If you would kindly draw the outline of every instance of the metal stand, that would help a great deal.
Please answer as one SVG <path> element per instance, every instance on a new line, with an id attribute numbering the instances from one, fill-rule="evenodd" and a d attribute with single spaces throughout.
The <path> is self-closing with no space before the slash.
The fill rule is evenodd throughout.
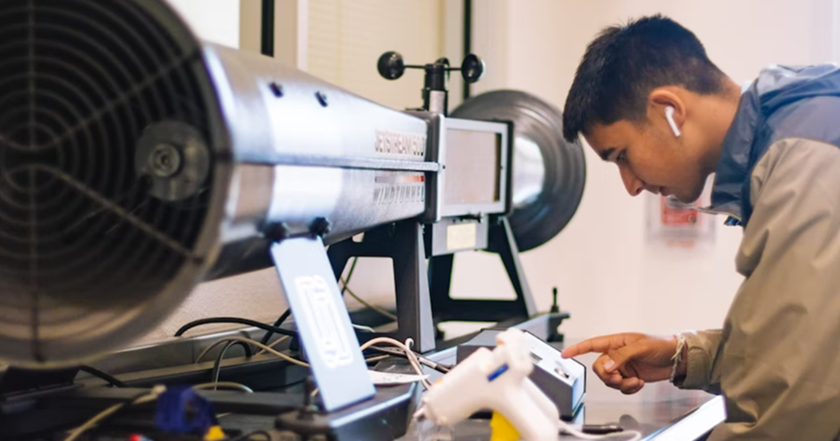
<path id="1" fill-rule="evenodd" d="M 516 294 L 516 300 L 458 300 L 450 298 L 450 291 L 454 254 L 433 257 L 429 265 L 432 306 L 435 323 L 450 321 L 506 321 L 510 320 L 523 321 L 537 314 L 536 307 L 521 264 L 517 247 L 506 217 L 498 217 L 489 229 L 489 245 L 487 251 L 498 254 L 501 258 Z"/>
<path id="2" fill-rule="evenodd" d="M 487 251 L 499 254 L 516 293 L 516 300 L 462 300 L 450 298 L 450 293 L 454 254 L 449 254 L 430 257 L 427 269 L 422 225 L 416 221 L 405 221 L 379 228 L 365 234 L 363 241 L 357 242 L 350 239 L 331 245 L 327 252 L 336 280 L 340 277 L 349 260 L 354 257 L 387 257 L 393 260 L 398 323 L 396 332 L 385 334 L 400 340 L 410 338 L 414 339 L 417 351 L 425 353 L 435 349 L 435 332 L 437 323 L 449 321 L 503 322 L 512 324 L 525 321 L 537 315 L 537 310 L 519 258 L 519 253 L 507 217 L 497 217 L 490 227 Z M 563 336 L 557 332 L 558 325 L 570 314 L 557 312 L 547 315 L 546 329 L 536 333 L 551 341 L 562 341 Z M 382 334 L 359 334 L 360 339 L 377 336 Z"/>
<path id="3" fill-rule="evenodd" d="M 538 312 L 519 257 L 519 251 L 507 218 L 501 216 L 494 219 L 489 231 L 487 251 L 498 254 L 501 258 L 516 295 L 514 300 L 457 300 L 450 297 L 451 282 L 454 254 L 435 256 L 430 259 L 429 270 L 433 316 L 435 325 L 448 321 L 468 321 L 484 322 L 488 321 L 512 324 L 528 321 L 536 316 Z M 570 313 L 560 312 L 555 296 L 551 312 L 539 322 L 545 324 L 545 329 L 531 329 L 533 333 L 550 342 L 562 342 L 565 336 L 557 331 L 562 321 L 570 317 Z"/>
<path id="4" fill-rule="evenodd" d="M 339 278 L 351 257 L 387 257 L 393 260 L 398 323 L 398 330 L 388 335 L 402 341 L 409 337 L 414 340 L 416 351 L 427 352 L 435 349 L 434 323 L 432 319 L 432 304 L 430 300 L 426 266 L 426 257 L 423 234 L 423 226 L 415 220 L 395 223 L 366 233 L 362 242 L 355 242 L 350 239 L 331 245 L 328 250 L 328 255 L 335 277 Z"/>

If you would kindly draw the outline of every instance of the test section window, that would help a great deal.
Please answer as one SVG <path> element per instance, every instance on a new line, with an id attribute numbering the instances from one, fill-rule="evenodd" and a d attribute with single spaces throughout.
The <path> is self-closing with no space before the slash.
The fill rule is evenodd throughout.
<path id="1" fill-rule="evenodd" d="M 501 135 L 495 132 L 449 129 L 446 135 L 446 167 L 448 176 L 458 176 L 458 179 L 447 179 L 445 184 L 444 199 L 444 204 L 448 206 L 470 206 L 480 204 L 492 204 L 500 201 L 500 183 Z"/>

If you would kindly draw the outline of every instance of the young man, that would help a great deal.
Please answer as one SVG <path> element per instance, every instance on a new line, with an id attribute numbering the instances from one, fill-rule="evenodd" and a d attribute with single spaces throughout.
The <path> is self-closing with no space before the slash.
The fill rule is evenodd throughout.
<path id="1" fill-rule="evenodd" d="M 743 90 L 709 60 L 702 45 L 690 31 L 660 15 L 605 29 L 587 48 L 565 105 L 564 136 L 572 142 L 581 134 L 600 157 L 617 165 L 627 191 L 634 197 L 645 190 L 692 202 L 698 198 L 709 175 L 715 173 L 711 211 L 728 215 L 727 224 L 742 225 L 744 235 L 736 259 L 737 270 L 746 277 L 734 300 L 722 329 L 683 333 L 670 339 L 631 333 L 594 338 L 564 350 L 566 358 L 593 351 L 601 354 L 592 367 L 605 384 L 631 395 L 649 382 L 671 380 L 677 387 L 702 389 L 725 396 L 728 421 L 715 429 L 709 440 L 835 440 L 840 432 L 840 142 L 840 72 L 833 65 L 792 68 L 773 66 L 762 71 L 756 81 Z"/>

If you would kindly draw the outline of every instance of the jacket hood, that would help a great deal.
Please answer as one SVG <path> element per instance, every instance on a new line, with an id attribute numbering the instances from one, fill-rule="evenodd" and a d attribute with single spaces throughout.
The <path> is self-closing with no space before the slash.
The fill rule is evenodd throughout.
<path id="1" fill-rule="evenodd" d="M 706 210 L 731 215 L 730 224 L 738 224 L 743 217 L 742 208 L 743 198 L 748 198 L 750 194 L 744 194 L 746 181 L 756 158 L 752 158 L 752 150 L 757 131 L 761 128 L 766 118 L 780 108 L 798 101 L 818 96 L 840 96 L 840 69 L 834 65 L 825 65 L 802 67 L 794 67 L 774 65 L 762 70 L 759 76 L 742 95 L 737 113 L 724 140 L 721 157 L 716 170 L 710 206 Z"/>

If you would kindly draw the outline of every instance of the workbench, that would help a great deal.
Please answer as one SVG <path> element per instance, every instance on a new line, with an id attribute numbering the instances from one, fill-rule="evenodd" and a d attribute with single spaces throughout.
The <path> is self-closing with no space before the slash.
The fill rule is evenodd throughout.
<path id="1" fill-rule="evenodd" d="M 705 392 L 680 390 L 667 382 L 648 384 L 637 394 L 628 396 L 607 387 L 593 374 L 590 367 L 598 355 L 588 354 L 576 358 L 588 366 L 586 396 L 583 409 L 576 419 L 576 423 L 597 424 L 618 423 L 627 430 L 639 430 L 644 434 L 643 440 L 675 440 L 686 441 L 701 438 L 726 418 L 722 397 L 711 395 Z M 490 439 L 489 420 L 471 419 L 452 427 L 434 427 L 429 423 L 412 423 L 408 433 L 397 441 L 485 441 Z M 436 355 L 435 361 L 454 363 L 455 351 L 451 349 Z M 559 436 L 563 440 L 573 440 L 578 438 L 570 436 Z M 616 437 L 609 439 L 620 440 L 624 438 Z"/>

